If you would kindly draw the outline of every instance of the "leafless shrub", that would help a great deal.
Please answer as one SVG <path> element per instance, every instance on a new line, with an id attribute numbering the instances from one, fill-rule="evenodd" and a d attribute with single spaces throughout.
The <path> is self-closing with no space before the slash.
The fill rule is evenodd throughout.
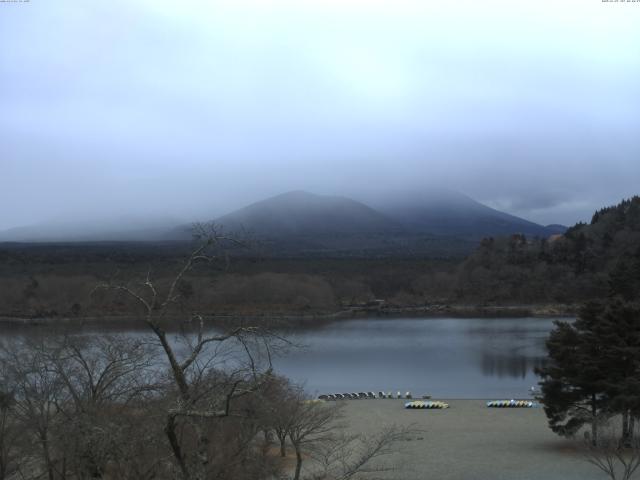
<path id="1" fill-rule="evenodd" d="M 29 437 L 30 442 L 35 448 L 23 451 L 22 455 L 33 470 L 51 480 L 56 477 L 61 456 L 55 447 L 56 443 L 55 433 L 62 420 L 59 405 L 66 402 L 68 394 L 61 379 L 50 367 L 49 360 L 50 345 L 44 340 L 30 342 L 15 342 L 10 345 L 3 345 L 2 354 L 2 383 L 13 400 L 12 412 L 15 419 Z M 33 459 L 39 457 L 39 462 Z"/>
<path id="2" fill-rule="evenodd" d="M 604 421 L 598 427 L 598 436 L 595 440 L 586 435 L 585 440 L 584 455 L 586 460 L 604 473 L 612 480 L 630 480 L 640 465 L 640 439 L 637 431 L 623 441 L 620 434 L 612 425 L 610 421 Z"/>
<path id="3" fill-rule="evenodd" d="M 397 452 L 397 443 L 418 432 L 412 427 L 400 427 L 392 425 L 381 428 L 380 432 L 370 437 L 357 434 L 351 435 L 340 432 L 331 437 L 329 441 L 321 442 L 312 450 L 311 457 L 315 472 L 310 475 L 310 480 L 345 480 L 373 475 L 377 478 L 386 471 L 398 470 L 398 465 L 385 463 L 386 459 Z"/>
<path id="4" fill-rule="evenodd" d="M 299 400 L 295 406 L 294 410 L 290 412 L 292 419 L 289 428 L 289 438 L 294 448 L 296 456 L 296 466 L 294 476 L 294 480 L 300 480 L 302 466 L 305 450 L 309 452 L 313 450 L 318 445 L 327 442 L 331 442 L 334 436 L 335 429 L 340 427 L 336 424 L 342 415 L 342 404 L 326 404 L 325 402 L 310 400 Z"/>
<path id="5" fill-rule="evenodd" d="M 35 478 L 42 474 L 50 479 L 67 478 L 102 478 L 111 467 L 122 463 L 124 446 L 131 447 L 144 429 L 139 426 L 140 409 L 135 407 L 148 398 L 150 389 L 155 388 L 150 368 L 153 356 L 142 342 L 118 337 L 52 337 L 35 341 L 17 341 L 3 345 L 0 360 L 3 375 L 2 383 L 11 401 L 6 420 L 23 432 L 24 441 L 18 450 L 25 466 L 22 477 Z"/>

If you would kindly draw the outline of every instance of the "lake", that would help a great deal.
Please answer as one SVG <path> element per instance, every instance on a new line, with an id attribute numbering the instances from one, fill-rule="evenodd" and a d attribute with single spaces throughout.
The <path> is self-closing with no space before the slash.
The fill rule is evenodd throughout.
<path id="1" fill-rule="evenodd" d="M 468 319 L 448 318 L 403 319 L 399 318 L 343 320 L 310 329 L 294 330 L 287 335 L 301 347 L 273 360 L 277 371 L 304 385 L 310 394 L 374 391 L 411 392 L 416 396 L 427 394 L 442 398 L 527 398 L 529 388 L 538 384 L 533 369 L 541 365 L 545 357 L 544 342 L 553 325 L 553 319 L 527 318 L 472 318 Z M 139 324 L 135 327 L 85 327 L 81 333 L 105 332 L 139 336 L 148 334 Z M 49 329 L 35 328 L 1 329 L 0 337 L 9 340 L 13 337 L 52 334 Z"/>
<path id="2" fill-rule="evenodd" d="M 527 398 L 529 388 L 538 384 L 533 369 L 543 364 L 545 354 L 544 342 L 553 325 L 553 320 L 536 318 L 462 319 L 451 318 L 395 319 L 368 319 L 343 321 L 293 335 L 294 340 L 307 346 L 275 361 L 278 370 L 298 382 L 303 382 L 309 392 L 314 394 L 370 391 L 411 391 L 415 397 L 427 393 L 442 398 Z"/>

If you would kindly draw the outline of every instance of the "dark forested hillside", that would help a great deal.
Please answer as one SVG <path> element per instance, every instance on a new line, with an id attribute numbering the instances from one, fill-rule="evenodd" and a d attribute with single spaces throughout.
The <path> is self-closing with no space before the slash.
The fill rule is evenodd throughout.
<path id="1" fill-rule="evenodd" d="M 636 196 L 617 205 L 601 209 L 594 214 L 590 224 L 580 223 L 572 227 L 563 235 L 556 235 L 549 238 L 528 238 L 522 235 L 515 235 L 500 239 L 488 238 L 483 240 L 479 248 L 463 262 L 458 275 L 456 297 L 494 302 L 567 302 L 578 301 L 615 294 L 630 298 L 640 293 L 640 197 Z"/>

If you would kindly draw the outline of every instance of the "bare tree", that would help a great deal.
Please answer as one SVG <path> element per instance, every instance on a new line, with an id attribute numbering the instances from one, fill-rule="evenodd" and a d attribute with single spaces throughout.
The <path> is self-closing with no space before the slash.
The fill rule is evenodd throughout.
<path id="1" fill-rule="evenodd" d="M 16 420 L 39 447 L 40 462 L 35 462 L 34 468 L 44 467 L 43 474 L 50 480 L 55 479 L 59 465 L 59 453 L 55 447 L 55 429 L 61 418 L 59 405 L 65 402 L 65 393 L 61 379 L 50 367 L 48 360 L 48 343 L 42 340 L 34 342 L 14 342 L 10 345 L 4 345 L 1 359 L 3 366 L 3 383 L 13 398 L 12 411 Z M 31 456 L 31 452 L 21 452 L 26 457 Z"/>
<path id="2" fill-rule="evenodd" d="M 132 339 L 121 336 L 66 336 L 59 339 L 47 356 L 49 367 L 63 383 L 68 401 L 57 405 L 64 421 L 60 428 L 60 445 L 64 450 L 65 465 L 78 477 L 102 478 L 109 464 L 119 460 L 122 444 L 127 445 L 131 443 L 125 434 L 127 422 L 123 420 L 130 415 L 133 402 L 140 402 L 149 398 L 158 388 L 153 369 L 154 354 L 145 341 Z"/>
<path id="3" fill-rule="evenodd" d="M 6 392 L 0 391 L 0 480 L 5 480 L 12 477 L 19 470 L 23 460 L 20 448 L 22 441 L 21 429 L 15 420 L 12 410 L 14 404 L 14 400 L 12 395 Z"/>
<path id="4" fill-rule="evenodd" d="M 227 259 L 226 255 L 220 253 L 220 246 L 240 244 L 237 239 L 223 235 L 212 225 L 196 225 L 196 246 L 164 292 L 153 282 L 150 271 L 144 281 L 137 285 L 108 283 L 96 287 L 122 293 L 135 301 L 142 309 L 143 320 L 159 342 L 169 367 L 170 375 L 177 394 L 174 405 L 168 409 L 166 416 L 165 433 L 183 479 L 203 480 L 211 466 L 212 449 L 205 426 L 206 422 L 238 414 L 232 412 L 233 401 L 248 394 L 256 392 L 271 375 L 271 344 L 274 337 L 268 332 L 258 328 L 241 326 L 219 334 L 206 334 L 203 319 L 202 315 L 192 315 L 191 322 L 195 329 L 194 333 L 185 336 L 186 351 L 182 352 L 171 341 L 163 325 L 182 296 L 179 286 L 187 274 L 199 263 L 210 263 Z M 217 351 L 224 345 L 231 345 L 233 350 L 243 353 L 242 359 L 237 358 L 231 372 L 222 373 L 215 361 Z M 196 437 L 195 447 L 188 445 L 188 452 L 178 433 L 186 424 Z M 262 367 L 256 356 L 257 349 L 266 356 L 266 367 Z"/>
<path id="5" fill-rule="evenodd" d="M 49 357 L 49 363 L 62 380 L 70 394 L 74 410 L 73 414 L 82 413 L 89 413 L 107 405 L 125 407 L 132 400 L 146 393 L 153 393 L 158 387 L 153 368 L 155 359 L 154 351 L 146 339 L 132 339 L 122 335 L 95 335 L 91 336 L 65 336 L 59 340 L 55 350 Z"/>
<path id="6" fill-rule="evenodd" d="M 341 416 L 342 408 L 344 404 L 339 403 L 327 404 L 321 401 L 307 400 L 300 398 L 294 410 L 290 412 L 291 418 L 291 422 L 288 428 L 289 438 L 295 451 L 296 457 L 296 464 L 294 476 L 294 480 L 299 480 L 300 478 L 303 460 L 303 452 L 306 450 L 312 450 L 315 445 L 332 440 L 335 430 L 338 426 L 337 421 Z"/>
<path id="7" fill-rule="evenodd" d="M 291 414 L 298 411 L 301 401 L 304 397 L 301 389 L 293 385 L 286 377 L 278 376 L 273 376 L 271 380 L 262 392 L 261 399 L 265 417 L 265 429 L 269 432 L 273 432 L 279 443 L 279 452 L 281 457 L 286 457 L 287 451 L 286 447 L 289 434 L 297 419 L 297 415 Z M 267 443 L 269 435 L 265 433 Z"/>
<path id="8" fill-rule="evenodd" d="M 381 428 L 380 432 L 369 437 L 360 434 L 350 435 L 339 433 L 329 441 L 320 443 L 311 451 L 311 458 L 314 463 L 314 473 L 310 475 L 311 480 L 348 480 L 360 475 L 375 474 L 397 469 L 397 466 L 382 463 L 382 459 L 397 453 L 397 443 L 419 432 L 412 427 L 400 427 L 394 425 Z"/>
<path id="9" fill-rule="evenodd" d="M 9 393 L 4 396 L 7 408 L 2 409 L 4 425 L 19 427 L 25 434 L 17 455 L 26 462 L 30 477 L 37 478 L 42 472 L 50 479 L 79 478 L 102 478 L 110 465 L 121 461 L 122 445 L 131 445 L 141 427 L 137 426 L 134 436 L 127 420 L 145 417 L 133 405 L 149 398 L 149 391 L 155 387 L 150 369 L 152 357 L 143 342 L 117 337 L 80 337 L 52 336 L 43 341 L 16 341 L 4 346 L 0 360 L 3 374 L 2 383 Z M 35 442 L 41 448 L 34 450 L 27 446 Z"/>
<path id="10" fill-rule="evenodd" d="M 310 480 L 347 480 L 360 475 L 379 473 L 393 469 L 381 463 L 380 460 L 396 452 L 396 443 L 419 431 L 411 427 L 383 426 L 379 433 L 370 436 L 346 433 L 345 425 L 341 421 L 343 414 L 342 409 L 344 404 L 337 403 L 329 404 L 325 402 L 312 400 L 301 400 L 295 410 L 291 411 L 292 420 L 289 429 L 289 437 L 296 453 L 296 464 L 292 480 L 302 480 L 302 465 L 305 458 L 309 458 L 310 464 L 306 478 Z"/>

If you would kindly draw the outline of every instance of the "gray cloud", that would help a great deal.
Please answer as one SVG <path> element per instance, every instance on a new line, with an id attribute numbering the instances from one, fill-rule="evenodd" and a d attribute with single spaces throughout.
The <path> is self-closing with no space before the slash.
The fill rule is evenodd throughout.
<path id="1" fill-rule="evenodd" d="M 151 0 L 92 3 L 60 0 L 54 3 L 0 4 L 0 137 L 0 229 L 55 218 L 95 217 L 128 214 L 193 218 L 216 215 L 268 195 L 294 189 L 358 196 L 377 188 L 422 188 L 433 183 L 458 189 L 482 201 L 542 223 L 569 223 L 589 218 L 592 210 L 638 192 L 640 177 L 640 95 L 639 8 L 573 0 L 526 4 L 498 1 L 456 3 L 392 1 L 224 2 Z"/>

